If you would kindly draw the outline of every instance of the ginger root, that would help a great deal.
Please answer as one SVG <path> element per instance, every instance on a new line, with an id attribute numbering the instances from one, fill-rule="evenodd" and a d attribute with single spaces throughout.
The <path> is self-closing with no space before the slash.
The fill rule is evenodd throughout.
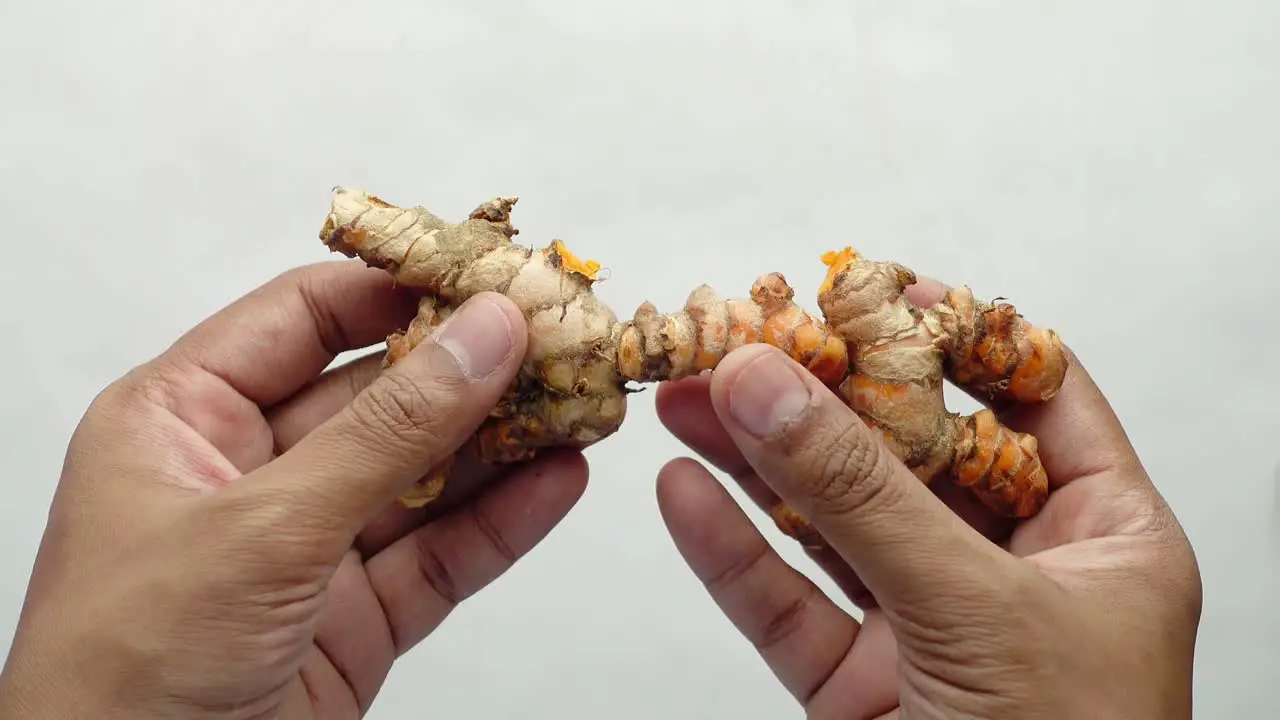
<path id="1" fill-rule="evenodd" d="M 528 350 L 517 379 L 476 435 L 480 459 L 489 462 L 510 462 L 529 458 L 541 448 L 557 446 L 586 447 L 614 433 L 624 420 L 629 381 L 648 383 L 681 378 L 714 368 L 726 354 L 747 343 L 768 341 L 834 387 L 845 375 L 848 364 L 846 345 L 820 320 L 797 305 L 783 275 L 774 273 L 757 279 L 750 299 L 723 300 L 707 285 L 694 289 L 682 311 L 663 315 L 646 302 L 624 323 L 592 293 L 600 265 L 577 258 L 558 239 L 539 251 L 516 244 L 509 214 L 518 198 L 500 197 L 478 207 L 461 223 L 446 222 L 422 207 L 399 208 L 358 189 L 335 188 L 320 238 L 331 249 L 390 272 L 398 284 L 424 292 L 418 316 L 404 332 L 389 338 L 385 365 L 390 366 L 423 340 L 450 310 L 481 291 L 502 292 L 522 310 L 528 323 Z M 440 496 L 452 462 L 448 461 L 399 499 L 404 506 L 420 507 Z"/>
<path id="2" fill-rule="evenodd" d="M 518 232 L 509 219 L 517 197 L 499 197 L 478 207 L 462 223 L 449 223 L 422 207 L 398 207 L 357 189 L 336 187 L 320 237 L 330 249 L 389 272 L 397 283 L 423 293 L 418 315 L 406 329 L 389 337 L 384 365 L 391 366 L 431 334 L 450 312 L 471 296 L 487 290 L 505 294 L 523 311 L 528 324 L 528 349 L 517 378 L 475 436 L 481 461 L 496 463 L 521 461 L 550 446 L 585 448 L 616 432 L 624 421 L 629 384 L 672 380 L 714 369 L 726 354 L 746 344 L 764 342 L 779 348 L 843 398 L 923 482 L 948 474 L 999 514 L 1023 517 L 1036 513 L 1047 497 L 1048 483 L 1038 458 L 1035 438 L 1006 429 L 989 409 L 964 418 L 946 411 L 942 397 L 943 378 L 999 402 L 1043 402 L 1053 397 L 1064 379 L 1067 355 L 1055 333 L 1030 326 L 1010 305 L 981 303 L 965 288 L 953 290 L 939 306 L 921 311 L 901 294 L 916 278 L 900 264 L 870 261 L 849 249 L 825 255 L 828 273 L 817 298 L 824 320 L 800 307 L 783 275 L 771 272 L 756 279 L 749 298 L 724 299 L 706 285 L 695 288 L 680 311 L 664 314 L 646 301 L 624 322 L 593 293 L 600 264 L 579 259 L 557 239 L 538 251 L 512 242 Z M 399 500 L 405 507 L 419 507 L 436 499 L 445 487 L 452 464 L 450 458 Z M 773 519 L 787 535 L 809 544 L 821 541 L 806 521 L 785 505 L 772 509 Z"/>
<path id="3" fill-rule="evenodd" d="M 978 302 L 966 286 L 950 290 L 939 304 L 922 311 L 905 298 L 904 290 L 917 281 L 913 272 L 897 263 L 871 261 L 849 248 L 823 256 L 829 270 L 818 294 L 818 305 L 833 330 L 850 344 L 850 372 L 839 386 L 839 394 L 868 427 L 878 431 L 886 447 L 926 484 L 943 475 L 971 491 L 998 515 L 1026 518 L 1038 512 L 1049 495 L 1048 477 L 1038 457 L 1036 437 L 1005 428 L 989 408 L 966 417 L 946 411 L 943 394 L 943 379 L 995 405 L 1040 403 L 1052 399 L 1066 378 L 1067 354 L 1056 332 L 1031 326 L 1011 305 Z M 821 544 L 807 523 L 788 507 L 780 504 L 771 511 L 778 528 L 807 544 Z"/>

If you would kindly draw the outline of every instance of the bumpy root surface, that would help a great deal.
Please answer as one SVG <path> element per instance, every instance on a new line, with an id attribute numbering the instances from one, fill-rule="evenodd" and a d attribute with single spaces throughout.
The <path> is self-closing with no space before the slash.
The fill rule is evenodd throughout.
<path id="1" fill-rule="evenodd" d="M 750 343 L 766 343 L 781 349 L 825 383 L 834 386 L 844 377 L 848 366 L 847 345 L 819 319 L 793 302 L 794 293 L 781 274 L 771 273 L 760 277 L 752 287 L 750 299 L 723 300 L 707 285 L 694 289 L 681 312 L 662 315 L 649 303 L 643 304 L 621 331 L 618 353 L 618 370 L 622 377 L 639 382 L 652 382 L 675 379 L 714 369 L 729 352 Z"/>
<path id="2" fill-rule="evenodd" d="M 1024 518 L 1039 511 L 1050 489 L 1034 437 L 1005 428 L 990 409 L 965 417 L 947 411 L 942 397 L 945 379 L 993 405 L 1045 402 L 1054 396 L 1065 378 L 1068 357 L 1056 333 L 1030 325 L 1011 305 L 979 302 L 967 288 L 952 289 L 935 308 L 915 308 L 903 294 L 916 275 L 897 263 L 868 260 L 849 248 L 823 256 L 829 270 L 816 299 L 825 321 L 801 308 L 782 274 L 772 273 L 757 278 L 747 299 L 723 299 L 707 285 L 696 288 L 679 311 L 663 314 L 646 301 L 624 322 L 592 292 L 601 266 L 578 258 L 557 239 L 540 250 L 517 245 L 510 215 L 517 198 L 503 196 L 479 206 L 461 223 L 446 222 L 422 207 L 397 207 L 358 189 L 334 188 L 330 213 L 319 235 L 329 248 L 389 272 L 399 283 L 422 293 L 418 315 L 405 330 L 388 338 L 385 365 L 391 366 L 427 339 L 457 306 L 479 292 L 495 291 L 513 300 L 528 322 L 528 350 L 517 378 L 475 436 L 480 459 L 492 463 L 517 462 L 552 446 L 586 447 L 616 432 L 625 417 L 628 383 L 650 383 L 681 378 L 715 368 L 727 354 L 746 344 L 763 342 L 778 347 L 838 393 L 899 459 L 924 483 L 944 476 L 970 490 L 997 514 Z M 454 464 L 451 457 L 399 500 L 416 508 L 439 498 Z M 771 511 L 781 531 L 807 544 L 821 544 L 820 535 L 794 510 L 782 504 Z"/>
<path id="3" fill-rule="evenodd" d="M 896 263 L 871 261 L 848 248 L 823 257 L 829 269 L 817 301 L 831 328 L 849 343 L 851 367 L 838 392 L 869 427 L 879 432 L 886 447 L 926 484 L 942 476 L 972 491 L 986 506 L 999 515 L 1023 518 L 1036 514 L 1049 496 L 1049 482 L 1038 455 L 1036 438 L 1004 427 L 989 408 L 967 417 L 948 412 L 943 399 L 943 379 L 994 405 L 1045 402 L 1054 396 L 1065 379 L 1068 355 L 1055 332 L 1032 326 L 1010 305 L 979 302 L 968 288 L 951 289 L 940 303 L 929 309 L 916 308 L 902 293 L 917 280 L 913 272 Z M 780 504 L 771 513 L 782 531 L 804 542 L 821 542 L 794 510 Z"/>
<path id="4" fill-rule="evenodd" d="M 681 378 L 714 368 L 727 353 L 748 343 L 764 342 L 776 346 L 834 387 L 843 378 L 848 365 L 847 347 L 821 320 L 798 306 L 782 274 L 767 274 L 756 281 L 749 299 L 722 299 L 708 285 L 695 288 L 680 311 L 662 315 L 648 302 L 639 307 L 631 320 L 623 322 L 592 293 L 601 266 L 578 258 L 557 239 L 539 251 L 512 242 L 518 232 L 509 219 L 517 197 L 501 197 L 479 206 L 461 223 L 446 222 L 422 207 L 398 207 L 360 190 L 336 187 L 320 238 L 332 250 L 389 272 L 399 284 L 423 293 L 418 315 L 408 328 L 389 337 L 385 365 L 394 364 L 427 338 L 452 310 L 480 291 L 503 293 L 519 307 L 528 322 L 528 350 L 517 379 L 476 434 L 481 460 L 500 463 L 531 459 L 540 449 L 557 446 L 586 447 L 616 432 L 625 416 L 628 382 L 649 383 Z M 399 499 L 403 505 L 419 508 L 442 494 L 452 463 L 451 459 Z"/>

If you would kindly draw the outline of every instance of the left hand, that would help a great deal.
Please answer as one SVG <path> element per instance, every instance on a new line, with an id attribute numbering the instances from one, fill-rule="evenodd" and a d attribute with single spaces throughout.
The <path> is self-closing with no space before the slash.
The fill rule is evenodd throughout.
<path id="1" fill-rule="evenodd" d="M 160 356 L 111 385 L 94 402 L 73 436 L 8 663 L 0 677 L 0 717 L 188 718 L 359 717 L 368 709 L 395 659 L 434 631 L 455 605 L 489 583 L 546 536 L 584 491 L 588 472 L 580 453 L 558 453 L 512 470 L 501 484 L 441 516 L 435 505 L 413 512 L 392 504 L 395 498 L 470 437 L 509 385 L 525 351 L 524 319 L 509 299 L 491 293 L 474 298 L 449 320 L 437 342 L 428 341 L 383 374 L 376 354 L 321 375 L 338 353 L 374 344 L 413 317 L 415 301 L 394 289 L 388 275 L 353 261 L 321 264 L 286 273 L 202 323 Z M 474 475 L 451 480 L 450 494 L 483 480 Z"/>

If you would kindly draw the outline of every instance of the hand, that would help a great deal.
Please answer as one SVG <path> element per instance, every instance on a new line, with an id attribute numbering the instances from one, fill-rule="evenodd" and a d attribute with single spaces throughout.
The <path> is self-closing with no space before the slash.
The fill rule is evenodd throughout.
<path id="1" fill-rule="evenodd" d="M 93 402 L 71 442 L 11 654 L 0 682 L 0 717 L 184 718 L 357 717 L 369 708 L 394 659 L 432 632 L 457 603 L 483 587 L 534 546 L 567 513 L 585 488 L 587 466 L 579 453 L 559 453 L 514 470 L 493 489 L 470 499 L 464 493 L 483 479 L 475 474 L 450 481 L 449 492 L 464 492 L 461 505 L 449 513 L 404 510 L 392 501 L 472 435 L 513 379 L 525 349 L 524 319 L 508 299 L 490 294 L 475 297 L 447 322 L 436 342 L 426 342 L 382 376 L 376 354 L 321 375 L 338 353 L 376 343 L 413 316 L 415 301 L 393 290 L 389 276 L 352 261 L 307 267 L 282 276 L 205 321 L 163 354 L 110 386 Z"/>
<path id="2" fill-rule="evenodd" d="M 944 481 L 927 488 L 889 454 L 842 401 L 776 350 L 751 345 L 729 355 L 712 375 L 661 387 L 657 407 L 665 425 L 696 452 L 738 481 L 763 509 L 782 499 L 811 521 L 832 549 L 810 554 L 865 613 L 860 624 L 779 557 L 721 486 L 693 460 L 675 460 L 659 474 L 660 508 L 678 549 L 729 619 L 753 643 L 777 677 L 813 718 L 1190 718 L 1193 650 L 1201 606 L 1201 585 L 1193 552 L 1178 523 L 1149 480 L 1107 402 L 1075 358 L 1061 393 L 1046 405 L 1002 413 L 1006 425 L 1038 436 L 1043 463 L 1056 490 L 1039 516 L 1015 525 L 990 515 L 965 491 Z M 929 307 L 943 295 L 936 283 L 910 288 L 916 304 Z"/>

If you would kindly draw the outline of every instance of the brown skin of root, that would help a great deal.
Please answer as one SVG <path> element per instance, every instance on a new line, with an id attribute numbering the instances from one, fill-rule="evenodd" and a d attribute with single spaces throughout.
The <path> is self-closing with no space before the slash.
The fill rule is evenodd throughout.
<path id="1" fill-rule="evenodd" d="M 481 461 L 489 463 L 512 463 L 533 458 L 535 451 L 528 446 L 538 440 L 537 427 L 527 428 L 521 426 L 537 420 L 519 415 L 520 383 L 518 379 L 501 399 L 475 434 L 477 453 Z M 418 313 L 403 333 L 389 335 L 383 365 L 387 369 L 401 360 L 428 337 L 453 311 L 448 307 L 440 307 L 435 297 L 427 296 L 420 300 Z M 443 492 L 455 464 L 455 456 L 450 456 L 397 499 L 406 508 L 422 507 L 438 499 Z"/>
<path id="2" fill-rule="evenodd" d="M 414 509 L 423 507 L 435 501 L 442 495 L 447 484 L 448 478 L 455 464 L 456 455 L 449 455 L 425 477 L 421 479 L 410 489 L 401 494 L 397 499 L 398 503 L 405 508 Z"/>
<path id="3" fill-rule="evenodd" d="M 1013 431 L 1001 424 L 991 410 L 985 409 L 970 416 L 955 419 L 960 426 L 951 473 L 954 483 L 971 490 L 987 507 L 998 510 L 1004 515 L 1020 518 L 1032 517 L 1042 508 L 1049 495 L 1048 477 L 1038 456 L 1038 442 L 1034 436 Z"/>
<path id="4" fill-rule="evenodd" d="M 818 297 L 826 322 L 798 307 L 784 278 L 775 272 L 757 279 L 749 299 L 722 300 L 706 285 L 695 290 L 678 313 L 661 314 L 648 302 L 622 323 L 591 292 L 600 265 L 577 258 L 558 240 L 538 252 L 514 244 L 510 213 L 516 198 L 499 198 L 479 206 L 463 223 L 449 224 L 422 208 L 399 208 L 359 191 L 338 188 L 320 238 L 332 249 L 390 272 L 399 284 L 427 291 L 419 316 L 404 332 L 389 336 L 385 363 L 391 366 L 430 335 L 447 314 L 475 293 L 488 290 L 506 294 L 524 313 L 530 329 L 530 349 L 519 375 L 474 437 L 482 462 L 507 463 L 529 459 L 543 447 L 586 447 L 616 432 L 625 414 L 626 382 L 660 382 L 714 369 L 729 352 L 746 344 L 764 342 L 778 347 L 841 395 L 895 454 L 925 483 L 943 474 L 972 491 L 997 513 L 1025 518 L 1043 506 L 1048 484 L 1032 437 L 1007 430 L 988 412 L 964 418 L 948 412 L 942 404 L 942 378 L 996 402 L 1042 402 L 1054 396 L 1066 372 L 1066 356 L 1055 333 L 1030 326 L 1010 305 L 977 302 L 966 288 L 954 289 L 939 306 L 921 312 L 901 295 L 916 277 L 900 264 L 868 262 L 848 249 L 824 257 L 830 269 Z M 418 508 L 440 496 L 452 467 L 452 457 L 401 498 L 402 504 Z M 801 517 L 782 505 L 772 512 L 780 529 L 811 544 L 821 540 Z"/>
<path id="5" fill-rule="evenodd" d="M 766 318 L 763 329 L 763 342 L 782 350 L 826 385 L 835 386 L 848 372 L 849 358 L 846 344 L 827 325 L 810 314 L 794 302 L 794 292 L 781 274 L 774 273 L 762 277 L 752 288 L 751 299 L 764 310 Z"/>
<path id="6" fill-rule="evenodd" d="M 649 369 L 622 375 L 622 380 L 652 382 L 684 377 L 691 362 L 693 370 L 713 369 L 727 353 L 745 344 L 764 342 L 778 347 L 829 385 L 835 385 L 848 369 L 846 345 L 824 324 L 793 302 L 794 293 L 779 273 L 762 276 L 752 288 L 752 300 L 710 301 L 707 287 L 693 292 L 683 312 L 659 316 L 650 304 L 640 307 L 633 327 L 624 326 L 626 332 L 619 343 L 619 355 L 631 357 L 633 366 Z M 569 445 L 566 439 L 549 432 L 541 418 L 547 413 L 531 409 L 539 404 L 554 404 L 541 385 L 518 377 L 477 433 L 479 459 L 489 463 L 511 463 L 532 459 L 540 448 Z M 421 300 L 419 314 L 405 331 L 389 337 L 386 366 L 396 362 L 429 336 L 430 332 L 452 311 L 447 307 L 439 307 L 434 297 Z M 446 484 L 435 472 L 399 501 L 414 508 L 436 499 Z M 646 362 L 640 360 L 646 341 L 656 338 L 659 350 Z M 677 336 L 682 324 L 693 330 L 686 338 Z"/>
<path id="7" fill-rule="evenodd" d="M 944 370 L 954 384 L 997 405 L 1038 403 L 1050 400 L 1062 386 L 1068 367 L 1068 357 L 1059 336 L 1052 330 L 1035 327 L 1018 314 L 1013 305 L 1006 303 L 995 304 L 977 300 L 966 286 L 949 291 L 937 310 L 943 326 L 951 340 L 947 343 Z"/>
<path id="8" fill-rule="evenodd" d="M 760 276 L 747 300 L 722 300 L 707 286 L 697 288 L 677 313 L 661 314 L 647 302 L 623 323 L 592 292 L 600 264 L 578 259 L 557 240 L 538 252 L 511 242 L 518 232 L 509 219 L 514 197 L 486 202 L 461 223 L 448 223 L 422 208 L 400 208 L 362 192 L 335 188 L 333 206 L 320 235 L 329 248 L 388 271 L 398 283 L 430 293 L 409 328 L 388 338 L 388 367 L 421 343 L 452 310 L 478 291 L 501 292 L 523 310 L 530 330 L 530 350 L 519 375 L 474 437 L 481 462 L 514 462 L 529 459 L 543 447 L 587 447 L 617 431 L 626 412 L 627 382 L 660 382 L 713 369 L 735 348 L 761 341 L 778 347 L 838 393 L 924 483 L 945 473 L 1003 515 L 1029 516 L 1042 506 L 1048 490 L 1033 438 L 1004 428 L 989 412 L 960 419 L 942 406 L 943 377 L 995 402 L 1046 402 L 1061 385 L 1067 361 L 1056 334 L 1032 327 L 1008 305 L 976 301 L 966 287 L 950 292 L 940 305 L 923 312 L 901 296 L 916 276 L 901 265 L 864 260 L 849 249 L 826 256 L 829 272 L 818 297 L 826 322 L 800 308 L 781 273 Z M 453 466 L 452 456 L 401 498 L 403 505 L 419 507 L 440 497 Z M 772 512 L 782 531 L 813 544 L 818 536 L 795 512 L 782 505 Z"/>
<path id="9" fill-rule="evenodd" d="M 781 502 L 776 504 L 770 509 L 769 513 L 777 528 L 784 534 L 794 539 L 806 548 L 817 549 L 826 546 L 825 540 L 821 535 L 806 519 L 785 503 Z"/>
<path id="10" fill-rule="evenodd" d="M 481 460 L 492 463 L 525 461 L 547 447 L 585 448 L 616 432 L 625 417 L 627 382 L 650 383 L 676 379 L 714 368 L 731 351 L 746 344 L 764 342 L 778 347 L 834 388 L 849 367 L 846 345 L 825 323 L 793 302 L 794 293 L 780 274 L 763 275 L 753 287 L 750 299 L 722 300 L 707 285 L 694 290 L 681 311 L 662 315 L 648 302 L 639 307 L 631 320 L 622 323 L 592 292 L 600 264 L 577 258 L 558 240 L 537 251 L 512 243 L 518 231 L 509 220 L 516 198 L 497 198 L 478 207 L 461 223 L 448 223 L 422 207 L 402 208 L 356 189 L 335 187 L 330 211 L 319 236 L 330 249 L 391 273 L 397 284 L 428 293 L 417 317 L 404 332 L 390 335 L 384 365 L 391 366 L 427 338 L 447 314 L 480 291 L 504 293 L 523 312 L 529 329 L 529 350 L 515 381 L 474 437 Z M 436 499 L 444 488 L 451 465 L 444 464 L 400 499 L 402 504 L 417 508 Z"/>
<path id="11" fill-rule="evenodd" d="M 654 382 L 677 379 L 715 368 L 727 354 L 745 345 L 761 342 L 777 347 L 827 385 L 835 387 L 847 372 L 848 358 L 846 345 L 826 324 L 794 302 L 794 292 L 780 273 L 769 273 L 758 278 L 752 287 L 750 299 L 723 300 L 705 284 L 691 293 L 681 311 L 662 316 L 650 303 L 643 304 L 621 333 L 617 356 L 619 372 L 624 378 L 637 382 Z"/>
<path id="12" fill-rule="evenodd" d="M 943 401 L 943 379 L 997 405 L 1041 403 L 1052 399 L 1064 381 L 1069 359 L 1057 333 L 1030 325 L 1011 305 L 978 302 L 967 288 L 952 289 L 938 306 L 923 310 L 909 303 L 902 291 L 917 280 L 913 272 L 897 263 L 870 261 L 849 248 L 823 256 L 829 270 L 817 299 L 829 325 L 848 343 L 852 369 L 838 391 L 867 426 L 878 433 L 887 448 L 926 484 L 943 476 L 974 493 L 991 511 L 1002 516 L 1025 518 L 1040 512 L 1049 494 L 1049 481 L 1039 458 L 1036 438 L 1004 427 L 989 409 L 964 417 L 947 411 Z M 809 545 L 821 542 L 812 526 L 790 508 L 781 504 L 770 511 L 775 523 L 784 533 Z"/>
<path id="13" fill-rule="evenodd" d="M 425 340 L 451 313 L 451 308 L 440 306 L 438 301 L 432 295 L 419 299 L 418 313 L 404 332 L 393 334 L 387 338 L 387 351 L 383 361 L 384 368 L 389 367 L 411 352 L 413 348 Z"/>
<path id="14" fill-rule="evenodd" d="M 450 308 L 440 307 L 435 297 L 427 296 L 419 300 L 419 311 L 404 332 L 391 335 L 387 340 L 387 350 L 383 362 L 384 368 L 390 367 L 404 357 L 416 346 L 426 339 L 430 334 L 450 313 Z M 422 507 L 437 499 L 442 493 L 454 464 L 454 456 L 449 456 L 417 483 L 398 498 L 401 505 L 408 508 Z"/>

